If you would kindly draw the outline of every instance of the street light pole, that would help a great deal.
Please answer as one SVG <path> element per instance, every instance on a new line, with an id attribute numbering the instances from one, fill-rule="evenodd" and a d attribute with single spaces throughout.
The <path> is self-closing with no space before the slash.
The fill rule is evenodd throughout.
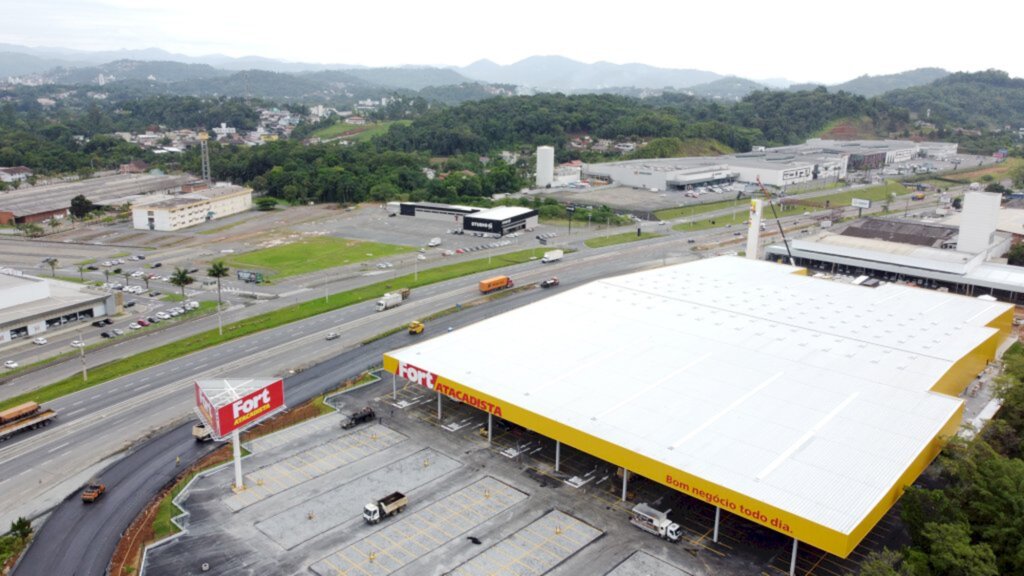
<path id="1" fill-rule="evenodd" d="M 78 341 L 83 345 L 79 347 L 80 353 L 80 358 L 82 366 L 82 375 L 83 381 L 87 382 L 88 377 L 87 374 L 87 369 L 84 354 L 85 347 L 84 345 L 84 341 L 82 338 L 80 328 L 76 332 L 78 336 Z"/>

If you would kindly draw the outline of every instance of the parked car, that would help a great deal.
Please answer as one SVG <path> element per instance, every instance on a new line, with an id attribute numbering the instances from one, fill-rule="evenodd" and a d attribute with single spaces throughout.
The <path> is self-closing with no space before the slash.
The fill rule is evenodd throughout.
<path id="1" fill-rule="evenodd" d="M 119 336 L 124 334 L 124 331 L 118 328 L 115 328 L 111 331 L 117 336 Z"/>
<path id="2" fill-rule="evenodd" d="M 86 269 L 92 271 L 97 271 L 98 269 L 99 268 L 95 265 L 91 265 L 91 264 L 87 266 L 86 265 Z"/>
<path id="3" fill-rule="evenodd" d="M 101 337 L 106 338 L 113 338 L 116 336 L 110 332 L 105 331 L 100 334 Z"/>
<path id="4" fill-rule="evenodd" d="M 134 322 L 128 325 L 129 329 L 134 330 L 140 329 L 141 325 L 136 322 Z"/>
<path id="5" fill-rule="evenodd" d="M 158 291 L 152 291 L 149 293 L 150 297 L 157 297 L 162 295 L 162 293 Z"/>
<path id="6" fill-rule="evenodd" d="M 130 308 L 135 306 L 135 301 L 127 301 L 129 302 L 125 302 L 123 306 L 126 308 Z"/>
<path id="7" fill-rule="evenodd" d="M 106 323 L 102 320 L 98 320 L 91 323 L 91 325 L 95 327 L 102 328 L 105 324 Z"/>
<path id="8" fill-rule="evenodd" d="M 103 320 L 103 324 L 106 325 L 111 325 L 113 324 L 113 320 L 109 318 L 107 318 Z"/>
<path id="9" fill-rule="evenodd" d="M 163 311 L 159 311 L 154 315 L 158 318 L 164 320 L 171 318 L 170 314 L 167 314 L 169 313 Z"/>
<path id="10" fill-rule="evenodd" d="M 150 324 L 155 324 L 160 322 L 161 320 L 155 316 L 151 316 L 146 319 Z"/>
<path id="11" fill-rule="evenodd" d="M 14 369 L 19 367 L 17 366 L 19 366 L 17 362 L 12 360 L 9 360 L 4 362 L 4 367 L 8 369 Z"/>
<path id="12" fill-rule="evenodd" d="M 46 338 L 42 337 L 38 337 L 33 340 L 33 344 L 40 345 L 44 345 L 48 342 Z"/>
<path id="13" fill-rule="evenodd" d="M 143 327 L 149 326 L 150 323 L 146 320 L 144 319 L 140 319 L 136 321 L 137 324 Z"/>
<path id="14" fill-rule="evenodd" d="M 153 268 L 158 268 L 162 267 L 162 263 L 158 262 L 154 263 L 152 265 Z"/>

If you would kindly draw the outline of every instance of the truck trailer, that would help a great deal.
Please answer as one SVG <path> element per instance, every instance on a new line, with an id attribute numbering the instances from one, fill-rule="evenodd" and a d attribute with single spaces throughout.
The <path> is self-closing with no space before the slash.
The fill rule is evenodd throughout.
<path id="1" fill-rule="evenodd" d="M 630 522 L 636 526 L 644 530 L 671 542 L 677 542 L 680 538 L 680 526 L 668 519 L 668 514 L 671 510 L 663 512 L 655 509 L 645 503 L 641 503 L 633 507 Z"/>
<path id="2" fill-rule="evenodd" d="M 564 250 L 553 250 L 545 252 L 545 253 L 541 260 L 542 263 L 548 263 L 555 262 L 562 259 L 564 255 Z"/>
<path id="3" fill-rule="evenodd" d="M 394 308 L 402 304 L 411 294 L 411 290 L 407 288 L 401 288 L 385 294 L 376 302 L 376 310 L 378 312 Z"/>
<path id="4" fill-rule="evenodd" d="M 374 524 L 378 523 L 383 519 L 395 514 L 402 512 L 408 503 L 408 497 L 400 492 L 395 492 L 377 501 L 368 503 L 364 508 L 363 515 L 364 519 L 367 523 Z"/>
<path id="5" fill-rule="evenodd" d="M 511 278 L 503 275 L 483 280 L 479 282 L 479 289 L 482 293 L 486 294 L 494 291 L 513 287 L 514 284 Z"/>
<path id="6" fill-rule="evenodd" d="M 346 421 L 341 424 L 342 429 L 350 429 L 362 423 L 372 421 L 375 417 L 375 411 L 369 406 L 364 407 L 364 408 L 352 413 Z"/>
<path id="7" fill-rule="evenodd" d="M 36 402 L 28 402 L 0 412 L 0 441 L 6 440 L 15 434 L 47 425 L 58 415 L 54 410 L 44 409 Z"/>

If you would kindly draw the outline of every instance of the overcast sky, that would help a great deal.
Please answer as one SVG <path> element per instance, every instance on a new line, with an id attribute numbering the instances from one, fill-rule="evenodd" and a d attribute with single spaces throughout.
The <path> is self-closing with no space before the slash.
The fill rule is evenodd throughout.
<path id="1" fill-rule="evenodd" d="M 193 57 L 217 53 L 235 57 L 253 55 L 289 61 L 379 66 L 416 65 L 466 65 L 483 57 L 505 65 L 533 55 L 559 55 L 585 62 L 641 63 L 668 68 L 693 68 L 754 79 L 785 78 L 794 81 L 841 82 L 863 74 L 883 74 L 930 66 L 956 71 L 974 71 L 995 68 L 1024 77 L 1024 64 L 1013 30 L 1023 10 L 1014 3 L 950 4 L 915 0 L 859 0 L 843 3 L 800 1 L 721 1 L 691 2 L 679 0 L 613 2 L 562 0 L 454 1 L 247 0 L 0 0 L 0 12 L 6 22 L 0 31 L 0 43 L 95 50 L 159 48 Z"/>

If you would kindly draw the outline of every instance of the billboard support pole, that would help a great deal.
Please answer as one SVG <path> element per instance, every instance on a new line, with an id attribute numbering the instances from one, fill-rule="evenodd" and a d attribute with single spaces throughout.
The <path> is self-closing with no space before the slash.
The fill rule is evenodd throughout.
<path id="1" fill-rule="evenodd" d="M 441 400 L 442 400 L 441 394 L 438 390 L 437 395 L 437 417 L 439 424 L 442 419 L 442 404 Z"/>
<path id="2" fill-rule="evenodd" d="M 492 446 L 493 414 L 489 412 L 488 415 L 488 426 L 487 431 L 488 445 Z"/>
<path id="3" fill-rule="evenodd" d="M 240 434 L 238 429 L 235 429 L 232 433 L 233 454 L 234 458 L 235 484 L 235 489 L 239 491 L 244 490 L 244 486 L 242 474 L 240 440 Z"/>
<path id="4" fill-rule="evenodd" d="M 559 473 L 560 469 L 560 441 L 556 440 L 555 453 L 555 465 L 554 470 Z"/>
<path id="5" fill-rule="evenodd" d="M 397 386 L 396 382 L 397 378 L 396 374 L 393 374 L 392 386 L 393 390 L 393 400 L 397 400 Z"/>

